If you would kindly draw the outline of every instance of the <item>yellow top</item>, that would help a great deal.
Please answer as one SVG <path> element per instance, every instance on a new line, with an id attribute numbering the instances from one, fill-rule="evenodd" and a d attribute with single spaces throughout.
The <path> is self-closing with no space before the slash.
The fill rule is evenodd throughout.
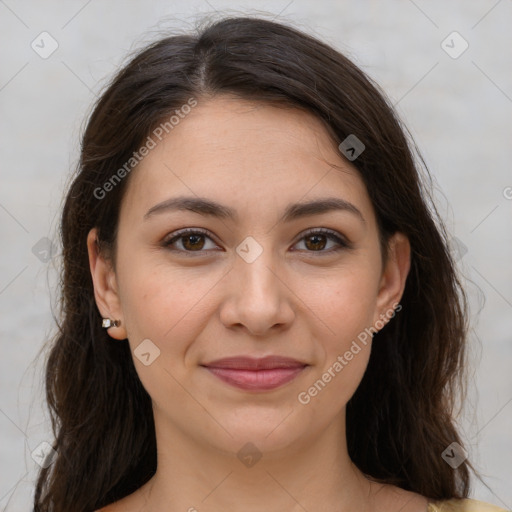
<path id="1" fill-rule="evenodd" d="M 459 500 L 454 499 L 443 501 L 430 503 L 428 506 L 428 512 L 510 512 L 505 509 L 479 501 L 471 499 L 465 499 Z"/>

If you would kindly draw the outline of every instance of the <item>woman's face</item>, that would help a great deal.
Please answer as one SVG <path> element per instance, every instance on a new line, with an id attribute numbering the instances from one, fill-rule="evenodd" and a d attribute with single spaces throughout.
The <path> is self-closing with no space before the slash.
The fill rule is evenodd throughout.
<path id="1" fill-rule="evenodd" d="M 409 242 L 398 233 L 391 241 L 388 264 L 382 265 L 375 214 L 363 182 L 353 167 L 337 151 L 319 120 L 299 110 L 279 108 L 227 97 L 202 101 L 150 151 L 130 177 L 120 213 L 115 272 L 94 248 L 94 230 L 88 240 L 97 304 L 103 316 L 122 320 L 121 327 L 109 329 L 110 336 L 121 340 L 128 337 L 138 375 L 153 402 L 157 431 L 169 428 L 200 444 L 235 453 L 249 441 L 263 451 L 301 445 L 327 428 L 343 428 L 345 406 L 364 374 L 371 348 L 370 327 L 379 330 L 390 317 L 401 296 L 409 266 Z M 214 362 L 236 357 L 258 359 L 270 356 L 288 358 L 294 361 L 268 360 L 253 368 L 247 361 Z"/>

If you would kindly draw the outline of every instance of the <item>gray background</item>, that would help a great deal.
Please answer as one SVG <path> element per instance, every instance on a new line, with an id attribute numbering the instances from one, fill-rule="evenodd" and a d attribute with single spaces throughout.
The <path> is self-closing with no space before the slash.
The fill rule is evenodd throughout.
<path id="1" fill-rule="evenodd" d="M 0 238 L 1 242 L 0 265 L 0 508 L 11 511 L 29 510 L 37 466 L 30 453 L 43 441 L 50 440 L 48 419 L 43 407 L 41 346 L 53 327 L 51 300 L 59 262 L 58 249 L 47 263 L 48 239 L 56 240 L 58 213 L 66 181 L 77 160 L 80 130 L 98 92 L 132 50 L 173 29 L 191 28 L 203 15 L 223 13 L 236 14 L 266 12 L 320 37 L 346 53 L 385 89 L 413 134 L 436 181 L 435 200 L 447 225 L 472 304 L 471 375 L 466 407 L 457 418 L 472 459 L 481 473 L 486 485 L 474 480 L 473 497 L 512 509 L 512 442 L 509 432 L 512 425 L 512 226 L 511 126 L 512 122 L 512 1 L 378 1 L 277 0 L 260 2 L 256 12 L 250 2 L 194 1 L 83 1 L 51 2 L 0 0 Z M 30 47 L 33 40 L 42 47 L 40 32 L 47 31 L 59 46 L 46 60 Z M 465 42 L 453 35 L 442 43 L 455 30 L 470 46 L 459 56 Z M 51 49 L 51 40 L 45 39 L 44 51 Z"/>

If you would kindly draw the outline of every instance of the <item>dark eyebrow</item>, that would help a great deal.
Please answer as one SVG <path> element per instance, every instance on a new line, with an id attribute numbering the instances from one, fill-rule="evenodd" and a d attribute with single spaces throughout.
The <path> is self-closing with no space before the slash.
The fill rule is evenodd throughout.
<path id="1" fill-rule="evenodd" d="M 332 211 L 346 211 L 354 214 L 359 217 L 362 222 L 366 222 L 359 209 L 351 203 L 343 199 L 334 197 L 330 197 L 301 203 L 290 204 L 286 209 L 281 221 L 286 222 L 307 216 L 321 214 Z"/>
<path id="2" fill-rule="evenodd" d="M 211 216 L 223 219 L 238 219 L 238 216 L 235 210 L 205 198 L 195 197 L 176 197 L 164 201 L 150 208 L 144 216 L 145 219 L 154 214 L 172 210 L 184 210 L 194 212 L 206 216 Z"/>
<path id="3" fill-rule="evenodd" d="M 150 208 L 143 218 L 146 219 L 152 215 L 158 213 L 175 210 L 184 210 L 194 212 L 204 216 L 211 216 L 223 219 L 227 219 L 238 220 L 238 213 L 233 209 L 206 198 L 194 197 L 176 197 L 164 201 Z M 308 216 L 321 214 L 332 211 L 338 210 L 351 212 L 357 216 L 365 223 L 365 220 L 360 210 L 351 203 L 340 198 L 331 197 L 327 198 L 319 199 L 303 203 L 297 203 L 288 205 L 280 221 L 287 222 Z"/>

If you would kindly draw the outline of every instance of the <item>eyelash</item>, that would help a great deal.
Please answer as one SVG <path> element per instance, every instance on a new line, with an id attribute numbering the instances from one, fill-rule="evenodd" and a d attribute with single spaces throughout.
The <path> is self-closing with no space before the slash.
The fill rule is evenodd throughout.
<path id="1" fill-rule="evenodd" d="M 170 250 L 177 251 L 183 253 L 187 256 L 195 257 L 204 252 L 206 250 L 194 251 L 190 251 L 179 249 L 172 249 L 170 246 L 180 239 L 192 235 L 203 235 L 213 240 L 211 234 L 206 230 L 199 228 L 186 228 L 171 235 L 171 238 L 168 237 L 163 241 L 162 246 Z M 345 249 L 350 249 L 352 245 L 334 231 L 324 228 L 320 228 L 318 229 L 313 229 L 303 234 L 299 241 L 297 243 L 308 237 L 315 235 L 326 235 L 331 240 L 335 241 L 339 246 L 330 250 L 312 251 L 305 251 L 309 253 L 330 254 Z"/>

